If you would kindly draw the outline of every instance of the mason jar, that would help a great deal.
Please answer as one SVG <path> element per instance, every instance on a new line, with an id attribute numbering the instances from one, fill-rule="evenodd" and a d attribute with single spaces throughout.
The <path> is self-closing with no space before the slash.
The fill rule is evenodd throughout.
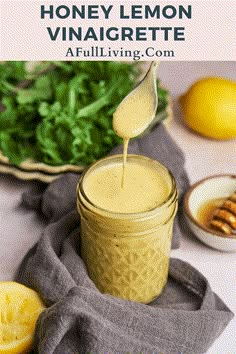
<path id="1" fill-rule="evenodd" d="M 169 170 L 159 162 L 140 155 L 128 155 L 128 163 L 135 163 L 155 169 L 165 181 L 168 188 L 168 192 L 164 201 L 155 207 L 144 212 L 116 212 L 100 207 L 89 198 L 86 189 L 86 180 L 92 178 L 97 169 L 102 168 L 106 170 L 111 163 L 123 165 L 123 155 L 115 155 L 100 160 L 89 167 L 83 174 L 77 186 L 77 205 L 81 220 L 80 236 L 81 240 L 81 256 L 87 268 L 89 276 L 101 292 L 110 294 L 114 296 L 142 303 L 149 303 L 161 293 L 167 281 L 174 218 L 177 208 L 177 193 L 175 181 Z M 161 185 L 156 185 L 157 190 Z"/>

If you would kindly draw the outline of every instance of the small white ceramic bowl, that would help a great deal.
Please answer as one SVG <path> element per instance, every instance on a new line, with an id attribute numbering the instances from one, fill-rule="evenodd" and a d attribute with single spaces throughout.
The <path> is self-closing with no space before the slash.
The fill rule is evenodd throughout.
<path id="1" fill-rule="evenodd" d="M 204 179 L 191 186 L 184 198 L 184 211 L 187 222 L 191 230 L 197 238 L 207 245 L 213 248 L 223 251 L 232 252 L 236 251 L 236 234 L 235 237 L 224 235 L 221 233 L 210 229 L 206 227 L 199 222 L 197 217 L 199 208 L 206 202 L 216 198 L 226 198 L 233 194 L 236 190 L 236 175 L 215 175 Z"/>

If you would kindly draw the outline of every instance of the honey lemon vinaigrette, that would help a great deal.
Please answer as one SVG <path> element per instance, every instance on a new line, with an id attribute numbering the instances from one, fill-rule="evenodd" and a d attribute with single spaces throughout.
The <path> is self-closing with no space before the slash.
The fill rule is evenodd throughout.
<path id="1" fill-rule="evenodd" d="M 123 188 L 121 185 L 123 170 L 123 164 L 122 159 L 116 161 L 112 161 L 109 165 L 103 166 L 99 166 L 89 174 L 87 176 L 84 180 L 84 190 L 87 196 L 92 202 L 94 204 L 105 210 L 116 213 L 134 213 L 145 212 L 153 209 L 164 202 L 170 192 L 170 188 L 164 177 L 157 167 L 151 160 L 145 160 L 141 159 L 128 161 L 125 167 L 125 179 Z"/>
<path id="2" fill-rule="evenodd" d="M 147 304 L 160 294 L 167 280 L 173 221 L 177 207 L 177 193 L 174 179 L 170 172 L 159 162 L 140 155 L 128 155 L 128 148 L 129 140 L 143 133 L 155 116 L 157 105 L 157 96 L 155 70 L 158 63 L 153 62 L 145 77 L 140 83 L 118 106 L 113 116 L 113 129 L 124 141 L 123 155 L 114 155 L 103 159 L 90 166 L 79 181 L 77 203 L 81 218 L 81 255 L 87 267 L 90 277 L 101 292 L 111 294 L 115 296 Z"/>
<path id="3" fill-rule="evenodd" d="M 113 128 L 116 134 L 122 138 L 124 142 L 123 157 L 123 166 L 119 163 L 111 163 L 107 167 L 101 166 L 88 175 L 84 184 L 84 190 L 89 199 L 96 205 L 102 208 L 113 212 L 122 213 L 131 213 L 144 212 L 153 209 L 165 201 L 169 193 L 168 185 L 158 169 L 152 163 L 141 160 L 127 163 L 128 144 L 130 139 L 144 132 L 155 116 L 158 101 L 157 94 L 155 70 L 156 72 L 157 62 L 153 62 L 144 78 L 131 93 L 127 95 L 117 108 L 113 116 Z"/>

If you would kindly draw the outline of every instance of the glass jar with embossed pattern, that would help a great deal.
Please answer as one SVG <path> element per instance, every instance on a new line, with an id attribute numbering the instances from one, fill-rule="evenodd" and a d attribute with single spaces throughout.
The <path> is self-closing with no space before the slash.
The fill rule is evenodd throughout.
<path id="1" fill-rule="evenodd" d="M 112 163 L 122 164 L 122 155 L 114 155 L 98 161 L 87 169 L 82 176 L 77 187 L 77 205 L 81 218 L 81 228 L 80 232 L 81 242 L 81 255 L 86 265 L 90 277 L 101 292 L 110 294 L 114 296 L 142 303 L 149 303 L 161 293 L 167 281 L 169 264 L 169 258 L 173 228 L 173 222 L 177 207 L 177 193 L 175 181 L 171 173 L 161 163 L 139 155 L 129 155 L 129 163 L 135 162 L 142 163 L 157 169 L 168 185 L 168 194 L 163 202 L 154 208 L 144 212 L 130 213 L 114 212 L 101 208 L 90 200 L 86 192 L 86 179 L 94 173 L 97 168 L 105 168 Z"/>

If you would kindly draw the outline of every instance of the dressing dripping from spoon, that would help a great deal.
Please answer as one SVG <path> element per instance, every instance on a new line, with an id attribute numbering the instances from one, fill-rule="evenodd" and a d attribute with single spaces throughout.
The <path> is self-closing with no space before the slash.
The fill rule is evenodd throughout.
<path id="1" fill-rule="evenodd" d="M 124 188 L 125 171 L 125 167 L 127 160 L 127 155 L 129 140 L 143 133 L 148 127 L 154 118 L 156 112 L 158 101 L 156 82 L 156 69 L 158 65 L 158 62 L 152 62 L 147 73 L 138 85 L 121 101 L 113 115 L 113 128 L 116 134 L 123 139 L 123 169 L 121 187 Z"/>

